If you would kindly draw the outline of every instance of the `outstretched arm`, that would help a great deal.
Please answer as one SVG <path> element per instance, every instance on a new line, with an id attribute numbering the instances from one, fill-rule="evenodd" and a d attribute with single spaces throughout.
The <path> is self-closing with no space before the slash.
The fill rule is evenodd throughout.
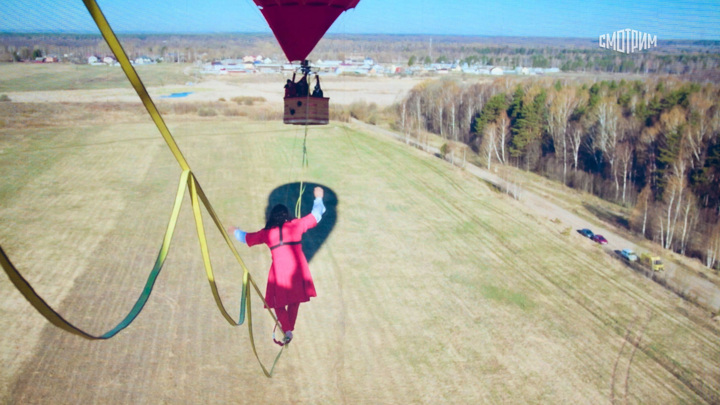
<path id="1" fill-rule="evenodd" d="M 243 243 L 247 243 L 246 240 L 246 235 L 247 233 L 234 226 L 231 226 L 227 228 L 229 234 L 232 234 L 239 241 Z"/>
<path id="2" fill-rule="evenodd" d="M 311 213 L 315 218 L 317 223 L 319 223 L 322 217 L 326 210 L 323 201 L 324 194 L 324 190 L 320 187 L 315 187 L 314 192 L 315 199 L 313 205 Z"/>

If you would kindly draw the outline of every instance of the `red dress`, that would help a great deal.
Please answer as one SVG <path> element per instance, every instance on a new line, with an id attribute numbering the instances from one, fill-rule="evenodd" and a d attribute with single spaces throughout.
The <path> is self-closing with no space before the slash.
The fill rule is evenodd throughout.
<path id="1" fill-rule="evenodd" d="M 272 263 L 269 272 L 265 298 L 269 307 L 274 308 L 283 307 L 289 304 L 309 301 L 311 297 L 316 297 L 316 292 L 307 261 L 302 250 L 301 240 L 303 233 L 317 225 L 317 221 L 311 213 L 304 217 L 287 222 L 281 227 L 275 227 L 268 230 L 264 229 L 257 232 L 246 234 L 246 243 L 251 246 L 263 243 L 271 248 Z"/>

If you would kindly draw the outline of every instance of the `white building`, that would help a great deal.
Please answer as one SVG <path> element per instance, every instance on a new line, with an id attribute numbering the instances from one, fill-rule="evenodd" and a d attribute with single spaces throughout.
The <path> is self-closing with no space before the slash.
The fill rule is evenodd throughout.
<path id="1" fill-rule="evenodd" d="M 143 65 L 150 64 L 154 63 L 152 59 L 146 56 L 142 56 L 137 58 L 133 61 L 133 64 L 138 65 Z"/>

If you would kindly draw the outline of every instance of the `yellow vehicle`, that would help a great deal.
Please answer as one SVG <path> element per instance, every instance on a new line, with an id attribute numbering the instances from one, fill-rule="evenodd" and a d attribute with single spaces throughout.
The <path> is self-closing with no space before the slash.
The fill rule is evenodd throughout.
<path id="1" fill-rule="evenodd" d="M 643 264 L 649 267 L 654 271 L 660 271 L 664 270 L 664 265 L 660 257 L 647 255 L 643 255 L 641 259 Z"/>

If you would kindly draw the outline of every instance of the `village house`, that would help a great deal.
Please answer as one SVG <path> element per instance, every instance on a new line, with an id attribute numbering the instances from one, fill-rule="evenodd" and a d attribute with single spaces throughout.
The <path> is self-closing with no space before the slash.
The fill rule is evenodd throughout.
<path id="1" fill-rule="evenodd" d="M 491 68 L 489 72 L 490 75 L 503 75 L 504 73 L 503 69 L 500 67 L 496 66 L 496 67 Z"/>
<path id="2" fill-rule="evenodd" d="M 133 61 L 133 64 L 138 65 L 142 65 L 151 64 L 155 63 L 150 57 L 146 56 L 140 56 Z"/>

